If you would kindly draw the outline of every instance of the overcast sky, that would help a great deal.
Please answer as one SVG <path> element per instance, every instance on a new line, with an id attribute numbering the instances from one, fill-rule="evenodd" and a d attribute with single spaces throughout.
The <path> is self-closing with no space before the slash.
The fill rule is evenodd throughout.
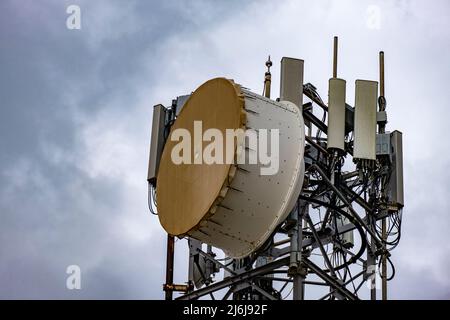
<path id="1" fill-rule="evenodd" d="M 165 264 L 165 235 L 157 219 L 148 212 L 146 175 L 153 104 L 169 104 L 172 98 L 192 91 L 205 81 L 218 75 L 230 78 L 261 94 L 266 56 L 272 55 L 274 92 L 278 93 L 279 63 L 283 55 L 305 59 L 305 82 L 312 82 L 325 100 L 331 69 L 332 36 L 340 36 L 338 76 L 347 80 L 347 102 L 353 104 L 355 79 L 378 79 L 378 50 L 386 53 L 386 95 L 390 130 L 398 129 L 404 133 L 405 199 L 402 241 L 393 254 L 398 274 L 390 284 L 390 298 L 450 298 L 450 209 L 450 151 L 447 134 L 450 111 L 450 3 L 446 1 L 145 1 L 92 1 L 1 0 L 0 9 L 0 298 L 162 298 Z M 82 290 L 66 290 L 66 267 L 75 264 L 82 269 Z M 66 9 L 71 3 L 81 7 L 81 30 L 68 30 Z M 177 282 L 185 281 L 183 249 L 177 255 Z M 186 246 L 185 241 L 178 241 L 177 248 Z"/>

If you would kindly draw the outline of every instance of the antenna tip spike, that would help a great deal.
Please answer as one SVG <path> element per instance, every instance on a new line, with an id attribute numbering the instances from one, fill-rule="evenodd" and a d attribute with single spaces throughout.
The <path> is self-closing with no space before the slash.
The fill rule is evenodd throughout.
<path id="1" fill-rule="evenodd" d="M 270 58 L 270 54 L 268 57 L 268 60 L 266 61 L 266 65 L 270 70 L 271 65 L 272 67 L 272 62 Z"/>

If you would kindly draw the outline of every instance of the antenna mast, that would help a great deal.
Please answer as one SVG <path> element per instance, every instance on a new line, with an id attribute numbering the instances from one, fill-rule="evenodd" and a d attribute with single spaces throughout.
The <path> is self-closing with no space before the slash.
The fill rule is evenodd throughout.
<path id="1" fill-rule="evenodd" d="M 265 73 L 264 87 L 264 91 L 263 95 L 267 98 L 270 98 L 271 92 L 271 74 L 270 69 L 272 65 L 272 62 L 269 54 L 268 59 L 265 64 L 267 68 L 267 70 Z"/>

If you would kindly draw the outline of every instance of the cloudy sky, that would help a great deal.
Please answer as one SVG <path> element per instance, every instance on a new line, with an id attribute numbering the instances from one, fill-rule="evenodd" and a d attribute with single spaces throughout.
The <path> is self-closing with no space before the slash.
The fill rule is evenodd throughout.
<path id="1" fill-rule="evenodd" d="M 156 103 L 169 104 L 172 98 L 189 92 L 208 79 L 218 76 L 232 78 L 258 93 L 262 91 L 264 64 L 268 54 L 272 55 L 274 92 L 278 90 L 279 61 L 283 55 L 305 59 L 305 82 L 313 82 L 325 100 L 331 69 L 332 36 L 340 36 L 339 76 L 347 80 L 349 104 L 354 101 L 354 79 L 378 79 L 378 50 L 385 50 L 389 130 L 400 129 L 404 134 L 405 202 L 402 242 L 393 253 L 398 275 L 390 284 L 390 298 L 450 298 L 450 211 L 448 200 L 450 196 L 450 149 L 446 137 L 449 118 L 450 84 L 450 4 L 446 1 L 205 1 L 121 1 L 1 0 L 0 8 L 0 298 L 163 298 L 165 235 L 156 218 L 147 211 L 146 176 L 152 109 Z M 82 290 L 66 290 L 66 267 L 78 264 L 82 271 Z M 71 3 L 81 7 L 81 30 L 68 30 L 66 9 Z M 184 241 L 179 241 L 177 282 L 185 281 Z"/>

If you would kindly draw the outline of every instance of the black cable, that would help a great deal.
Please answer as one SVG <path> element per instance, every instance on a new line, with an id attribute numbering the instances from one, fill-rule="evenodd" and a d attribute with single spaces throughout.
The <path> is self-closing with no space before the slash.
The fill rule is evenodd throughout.
<path id="1" fill-rule="evenodd" d="M 158 214 L 153 208 L 153 204 L 154 204 L 156 200 L 155 199 L 155 191 L 153 187 L 149 182 L 148 184 L 148 207 L 150 212 L 154 215 L 158 215 Z"/>
<path id="2" fill-rule="evenodd" d="M 392 261 L 389 257 L 386 257 L 387 262 L 388 262 L 391 267 L 392 270 L 392 274 L 388 277 L 386 277 L 387 282 L 388 281 L 391 281 L 395 276 L 396 272 L 395 267 Z M 378 271 L 380 276 L 382 277 L 381 267 L 382 259 L 380 259 L 378 263 Z"/>
<path id="3" fill-rule="evenodd" d="M 396 212 L 398 213 L 394 213 L 388 218 L 392 220 L 393 220 L 390 227 L 388 229 L 386 233 L 386 240 L 383 239 L 382 235 L 380 232 L 380 227 L 376 224 L 375 220 L 372 224 L 375 228 L 374 228 L 376 233 L 380 238 L 383 244 L 387 247 L 389 246 L 388 251 L 391 251 L 397 247 L 401 239 L 401 213 Z M 391 241 L 386 241 L 393 235 L 398 235 L 395 239 Z M 393 231 L 394 227 L 398 228 L 397 229 L 394 233 Z"/>

